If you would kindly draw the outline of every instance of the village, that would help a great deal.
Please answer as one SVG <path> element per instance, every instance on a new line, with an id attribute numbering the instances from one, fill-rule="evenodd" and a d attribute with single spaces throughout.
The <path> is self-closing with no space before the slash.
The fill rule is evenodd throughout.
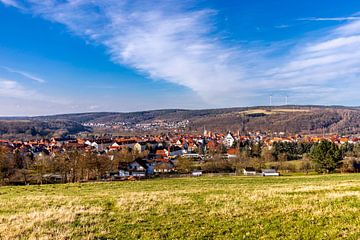
<path id="1" fill-rule="evenodd" d="M 152 131 L 162 129 L 166 129 L 170 130 L 174 129 L 185 128 L 189 125 L 189 120 L 177 121 L 153 120 L 155 121 L 153 121 L 144 123 L 122 122 L 91 122 L 83 123 L 82 125 L 86 127 L 100 128 L 118 130 L 128 131 L 132 132 L 135 131 Z"/>
<path id="2" fill-rule="evenodd" d="M 200 176 L 207 173 L 224 173 L 257 176 L 279 176 L 279 170 L 294 171 L 307 171 L 311 170 L 311 164 L 306 157 L 314 144 L 325 140 L 333 143 L 344 149 L 354 146 L 360 142 L 360 138 L 353 136 L 340 136 L 336 135 L 312 136 L 291 135 L 287 136 L 283 133 L 273 133 L 271 137 L 266 133 L 256 132 L 243 135 L 239 133 L 215 133 L 204 129 L 204 133 L 200 134 L 167 134 L 126 137 L 97 137 L 89 139 L 77 138 L 59 139 L 55 138 L 26 141 L 18 141 L 0 140 L 0 145 L 6 154 L 2 154 L 3 158 L 13 159 L 7 161 L 9 166 L 2 164 L 2 180 L 11 182 L 11 175 L 19 185 L 23 181 L 19 175 L 24 177 L 24 171 L 27 171 L 27 179 L 31 179 L 35 175 L 36 182 L 62 182 L 100 180 L 114 180 L 135 179 L 158 176 L 178 176 L 182 174 L 188 176 Z M 78 160 L 81 156 L 88 159 L 96 158 L 95 163 L 86 164 L 87 176 L 77 174 L 79 170 Z M 67 159 L 62 166 L 50 167 L 61 157 Z M 11 165 L 11 161 L 24 162 L 19 167 L 22 174 L 17 173 L 16 167 Z M 297 162 L 301 161 L 301 165 L 297 170 L 293 167 L 287 167 L 286 163 Z M 11 168 L 15 168 L 11 174 Z"/>

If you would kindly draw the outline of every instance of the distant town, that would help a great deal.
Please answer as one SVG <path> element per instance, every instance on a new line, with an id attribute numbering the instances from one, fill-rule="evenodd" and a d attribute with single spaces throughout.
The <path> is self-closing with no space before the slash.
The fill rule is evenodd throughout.
<path id="1" fill-rule="evenodd" d="M 167 130 L 186 128 L 189 124 L 189 120 L 177 121 L 178 122 L 161 120 L 156 120 L 149 123 L 143 123 L 121 122 L 109 122 L 111 123 L 103 122 L 105 123 L 99 122 L 91 122 L 83 123 L 82 125 L 86 127 L 90 127 L 109 128 L 117 130 L 130 131 L 151 131 L 163 129 L 169 129 Z"/>
<path id="2" fill-rule="evenodd" d="M 287 135 L 283 132 L 266 133 L 260 132 L 250 132 L 244 135 L 230 132 L 219 133 L 208 130 L 204 127 L 203 134 L 189 134 L 165 133 L 157 135 L 132 136 L 122 137 L 62 138 L 41 139 L 25 141 L 13 140 L 0 140 L 2 164 L 2 182 L 12 184 L 45 183 L 103 180 L 116 180 L 135 179 L 158 176 L 166 177 L 186 175 L 219 174 L 223 173 L 232 174 L 257 175 L 264 176 L 268 174 L 273 175 L 278 175 L 282 172 L 305 172 L 314 171 L 316 167 L 310 159 L 309 155 L 313 146 L 321 142 L 326 141 L 336 145 L 342 152 L 342 159 L 347 159 L 360 143 L 360 138 L 355 136 L 323 135 Z M 130 128 L 136 127 L 142 129 L 157 128 L 157 124 L 138 124 Z M 168 127 L 187 124 L 187 120 L 180 123 L 170 123 L 158 122 L 163 127 L 166 123 Z M 343 167 L 342 171 L 357 171 L 355 163 L 350 170 Z M 114 123 L 114 126 L 127 127 L 126 123 Z"/>

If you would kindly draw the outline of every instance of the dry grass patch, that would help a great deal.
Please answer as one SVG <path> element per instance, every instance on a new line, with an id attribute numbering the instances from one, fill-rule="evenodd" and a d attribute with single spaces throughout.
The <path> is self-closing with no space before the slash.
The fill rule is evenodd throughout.
<path id="1" fill-rule="evenodd" d="M 117 199 L 117 205 L 120 211 L 131 212 L 138 212 L 143 214 L 148 213 L 151 211 L 157 211 L 158 213 L 165 214 L 168 212 L 168 209 L 173 207 L 176 205 L 188 205 L 190 206 L 193 202 L 189 197 L 182 195 L 177 192 L 176 193 L 168 191 L 158 191 L 154 192 L 133 192 L 127 193 Z"/>
<path id="2" fill-rule="evenodd" d="M 44 210 L 33 211 L 26 213 L 22 213 L 14 214 L 10 216 L 0 217 L 0 235 L 2 239 L 14 239 L 19 238 L 40 239 L 66 239 L 71 237 L 73 229 L 70 224 L 74 223 L 77 217 L 83 214 L 92 215 L 100 214 L 101 209 L 97 207 L 71 206 L 72 204 L 69 206 L 55 207 L 51 207 Z"/>
<path id="3" fill-rule="evenodd" d="M 0 188 L 0 239 L 204 239 L 337 239 L 341 238 L 352 239 L 360 239 L 360 174 L 344 175 L 300 176 L 272 178 L 222 177 L 208 177 L 126 182 L 78 184 Z"/>

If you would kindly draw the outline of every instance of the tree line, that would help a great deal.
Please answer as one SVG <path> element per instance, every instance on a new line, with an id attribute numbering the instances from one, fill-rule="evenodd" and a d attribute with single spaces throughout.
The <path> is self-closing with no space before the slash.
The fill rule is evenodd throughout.
<path id="1" fill-rule="evenodd" d="M 180 157 L 174 161 L 177 173 L 188 173 L 196 169 L 211 173 L 222 172 L 240 172 L 247 167 L 253 167 L 259 170 L 265 168 L 274 168 L 285 171 L 301 171 L 305 172 L 314 171 L 321 173 L 331 173 L 336 171 L 345 172 L 360 172 L 360 144 L 344 144 L 340 146 L 328 141 L 323 141 L 319 143 L 296 143 L 290 142 L 274 143 L 271 148 L 261 143 L 247 142 L 238 144 L 235 157 L 228 158 L 220 151 L 215 151 L 206 155 L 205 159 L 200 160 Z M 112 152 L 111 154 L 73 149 L 60 150 L 55 153 L 43 151 L 38 154 L 19 149 L 13 150 L 6 147 L 0 146 L 0 184 L 38 184 L 52 182 L 59 182 L 63 183 L 99 180 L 108 178 L 110 174 L 118 172 L 121 167 L 126 168 L 127 164 L 137 159 L 149 157 L 150 149 L 138 154 L 130 149 L 124 149 Z M 298 166 L 293 166 L 294 159 L 298 161 Z"/>
<path id="2" fill-rule="evenodd" d="M 104 179 L 112 172 L 117 172 L 122 164 L 126 164 L 137 158 L 141 158 L 146 153 L 140 154 L 125 149 L 121 151 L 115 152 L 110 155 L 106 154 L 102 154 L 92 151 L 86 151 L 75 149 L 70 149 L 55 154 L 42 152 L 39 154 L 35 155 L 30 152 L 24 152 L 19 149 L 12 151 L 6 147 L 0 147 L 0 184 L 40 184 L 54 181 L 63 183 L 87 181 Z"/>
<path id="3" fill-rule="evenodd" d="M 211 158 L 201 163 L 187 159 L 179 158 L 177 166 L 178 171 L 185 173 L 190 171 L 190 169 L 198 169 L 207 172 L 212 172 L 216 173 L 225 172 L 240 172 L 246 167 L 252 167 L 256 169 L 273 168 L 279 170 L 291 172 L 298 171 L 306 172 L 313 171 L 320 173 L 331 173 L 336 171 L 343 172 L 360 172 L 360 144 L 344 144 L 340 146 L 329 141 L 322 141 L 318 143 L 306 142 L 274 142 L 270 148 L 261 142 L 256 142 L 247 141 L 235 143 L 233 147 L 237 149 L 236 157 L 228 158 L 223 158 L 227 148 L 221 146 L 216 150 L 211 152 Z M 299 160 L 294 162 L 293 160 Z"/>

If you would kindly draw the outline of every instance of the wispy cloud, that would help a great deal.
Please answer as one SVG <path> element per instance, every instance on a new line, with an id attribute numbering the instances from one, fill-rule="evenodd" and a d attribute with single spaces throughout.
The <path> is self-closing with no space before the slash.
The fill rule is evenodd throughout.
<path id="1" fill-rule="evenodd" d="M 47 82 L 42 78 L 38 77 L 30 73 L 23 71 L 17 70 L 4 66 L 1 67 L 9 72 L 18 74 L 29 79 L 37 82 L 42 83 Z"/>
<path id="2" fill-rule="evenodd" d="M 174 0 L 156 2 L 156 7 L 151 1 L 85 0 L 68 1 L 52 0 L 45 1 L 27 0 L 27 11 L 51 21 L 63 24 L 73 33 L 88 40 L 104 45 L 113 61 L 117 63 L 127 65 L 152 78 L 166 81 L 190 88 L 209 102 L 218 102 L 228 97 L 234 106 L 239 103 L 254 102 L 255 97 L 263 97 L 268 94 L 285 92 L 296 97 L 301 101 L 316 103 L 329 101 L 328 103 L 346 103 L 347 99 L 343 98 L 344 93 L 350 98 L 360 100 L 360 96 L 356 92 L 360 84 L 358 80 L 360 73 L 360 17 L 356 16 L 331 18 L 306 18 L 298 20 L 315 21 L 338 21 L 342 23 L 331 30 L 323 30 L 323 34 L 296 40 L 296 44 L 286 43 L 286 49 L 281 49 L 282 54 L 275 56 L 268 54 L 280 49 L 276 47 L 250 47 L 229 45 L 217 32 L 212 20 L 217 11 L 209 9 L 190 8 Z M 186 1 L 187 5 L 192 1 Z"/>
<path id="3" fill-rule="evenodd" d="M 291 25 L 283 24 L 282 25 L 278 25 L 274 27 L 278 29 L 283 29 L 291 27 L 289 26 Z"/>
<path id="4" fill-rule="evenodd" d="M 2 3 L 8 6 L 10 6 L 22 9 L 22 6 L 15 0 L 0 0 L 0 3 Z"/>
<path id="5" fill-rule="evenodd" d="M 52 95 L 44 95 L 41 91 L 27 86 L 17 81 L 10 79 L 0 78 L 0 93 L 1 111 L 0 115 L 18 115 L 22 116 L 26 115 L 53 114 L 58 113 L 62 109 L 66 109 L 65 112 L 72 111 L 75 104 L 71 99 L 67 98 L 60 97 L 56 97 Z M 80 107 L 84 109 L 88 106 L 84 104 Z M 76 101 L 77 103 L 80 101 Z"/>
<path id="6" fill-rule="evenodd" d="M 303 21 L 353 21 L 360 20 L 360 17 L 356 16 L 352 16 L 348 17 L 340 17 L 324 18 L 318 17 L 302 18 L 298 19 L 298 20 Z"/>
<path id="7" fill-rule="evenodd" d="M 7 97 L 25 99 L 39 99 L 40 94 L 39 96 L 36 92 L 37 91 L 27 89 L 16 81 L 5 79 L 0 79 L 0 96 L 3 97 Z"/>
<path id="8" fill-rule="evenodd" d="M 176 1 L 160 1 L 156 6 L 146 1 L 118 1 L 114 0 L 98 1 L 79 0 L 75 1 L 53 1 L 28 1 L 30 7 L 28 11 L 42 16 L 47 19 L 64 24 L 74 33 L 106 46 L 113 62 L 130 66 L 154 79 L 163 80 L 190 88 L 203 97 L 211 101 L 215 95 L 235 90 L 238 86 L 238 81 L 244 77 L 243 66 L 237 63 L 245 57 L 245 53 L 220 41 L 210 20 L 215 11 L 209 9 L 197 10 L 188 10 L 185 5 L 181 5 Z"/>
<path id="9" fill-rule="evenodd" d="M 265 87 L 275 83 L 276 86 L 285 88 L 295 93 L 301 93 L 296 87 L 302 87 L 311 86 L 306 95 L 302 92 L 303 97 L 307 97 L 313 93 L 322 93 L 312 98 L 313 101 L 320 102 L 332 101 L 332 103 L 349 103 L 360 97 L 355 93 L 360 86 L 358 79 L 360 75 L 360 21 L 353 21 L 342 25 L 326 33 L 325 37 L 321 37 L 316 39 L 305 40 L 296 47 L 287 55 L 277 62 L 278 66 L 270 69 L 266 73 L 265 77 L 270 80 L 264 80 L 260 81 Z"/>

